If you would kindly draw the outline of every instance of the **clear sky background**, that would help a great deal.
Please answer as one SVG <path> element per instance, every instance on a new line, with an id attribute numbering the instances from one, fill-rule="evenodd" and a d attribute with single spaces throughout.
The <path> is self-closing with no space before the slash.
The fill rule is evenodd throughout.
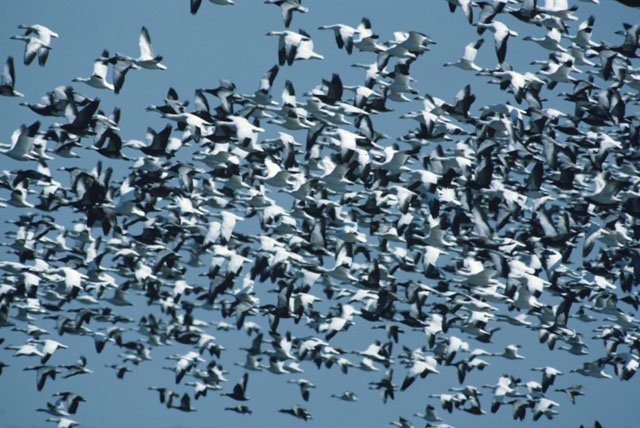
<path id="1" fill-rule="evenodd" d="M 277 38 L 264 35 L 269 31 L 284 29 L 279 9 L 256 0 L 238 0 L 234 7 L 215 6 L 204 0 L 198 15 L 190 16 L 188 0 L 87 1 L 83 0 L 4 0 L 0 16 L 0 62 L 10 55 L 16 59 L 16 89 L 26 95 L 24 99 L 0 98 L 0 142 L 9 143 L 12 130 L 38 119 L 46 125 L 64 118 L 41 118 L 17 104 L 21 101 L 34 102 L 56 86 L 70 84 L 74 77 L 87 77 L 103 49 L 137 57 L 140 28 L 144 25 L 149 29 L 156 54 L 162 54 L 168 70 L 131 72 L 119 96 L 75 83 L 76 90 L 102 100 L 100 108 L 109 113 L 116 106 L 123 110 L 120 125 L 122 138 L 143 140 L 147 125 L 160 130 L 166 121 L 144 110 L 149 104 L 161 104 L 169 87 L 174 87 L 183 99 L 192 99 L 195 88 L 215 88 L 220 78 L 234 81 L 240 93 L 254 93 L 263 74 L 277 62 Z M 377 391 L 368 390 L 367 384 L 383 375 L 352 371 L 347 375 L 305 364 L 305 373 L 299 376 L 276 376 L 268 372 L 251 373 L 247 392 L 254 415 L 244 416 L 222 410 L 238 403 L 211 390 L 208 397 L 192 403 L 199 411 L 187 414 L 159 405 L 157 392 L 148 391 L 147 386 L 166 386 L 191 393 L 191 388 L 174 385 L 173 374 L 160 368 L 169 363 L 164 356 L 190 350 L 184 345 L 153 349 L 153 361 L 138 366 L 121 381 L 104 364 L 116 361 L 120 350 L 111 345 L 100 355 L 95 354 L 92 338 L 65 336 L 59 339 L 70 347 L 53 356 L 52 363 L 69 364 L 86 354 L 94 374 L 49 382 L 41 393 L 36 390 L 34 373 L 21 371 L 36 360 L 10 357 L 13 352 L 0 349 L 0 360 L 10 364 L 0 377 L 0 425 L 6 427 L 46 426 L 45 414 L 34 411 L 51 400 L 53 391 L 80 391 L 88 399 L 73 418 L 86 427 L 205 427 L 300 426 L 302 422 L 276 411 L 300 403 L 314 415 L 308 426 L 384 426 L 401 416 L 409 417 L 432 402 L 445 422 L 457 427 L 530 426 L 530 415 L 523 423 L 513 421 L 508 407 L 495 414 L 478 417 L 459 412 L 448 415 L 430 395 L 458 385 L 453 367 L 442 367 L 442 374 L 417 381 L 411 388 L 383 406 Z M 461 12 L 450 14 L 445 0 L 404 0 L 384 1 L 362 0 L 305 0 L 310 13 L 295 15 L 290 29 L 304 28 L 313 38 L 316 51 L 325 56 L 325 61 L 296 61 L 292 67 L 282 67 L 271 94 L 278 100 L 285 81 L 290 79 L 300 95 L 337 72 L 345 85 L 363 83 L 363 70 L 349 67 L 352 63 L 372 63 L 374 56 L 356 52 L 351 56 L 336 47 L 332 33 L 316 30 L 319 25 L 343 23 L 355 26 L 366 15 L 383 42 L 392 38 L 394 31 L 417 30 L 439 42 L 410 68 L 416 90 L 450 101 L 469 82 L 478 98 L 473 108 L 513 99 L 483 78 L 461 70 L 441 67 L 444 62 L 458 60 L 466 44 L 478 37 Z M 560 427 L 591 426 L 596 418 L 606 427 L 638 427 L 640 387 L 637 376 L 628 382 L 591 380 L 568 372 L 604 354 L 601 343 L 588 341 L 592 354 L 581 359 L 561 351 L 550 352 L 537 342 L 537 332 L 510 329 L 502 324 L 493 344 L 481 347 L 498 352 L 508 343 L 522 344 L 525 360 L 511 363 L 494 357 L 485 372 L 472 372 L 466 382 L 474 385 L 493 384 L 505 372 L 540 382 L 540 375 L 529 368 L 550 365 L 566 373 L 556 381 L 555 388 L 581 382 L 587 395 L 574 406 L 559 392 L 550 397 L 561 404 L 560 413 L 552 422 L 543 418 L 537 425 Z M 598 6 L 575 0 L 581 21 L 593 13 L 596 17 L 593 39 L 620 43 L 621 22 L 638 23 L 640 13 L 610 0 L 602 0 Z M 46 67 L 22 65 L 23 43 L 9 39 L 21 24 L 44 24 L 58 33 Z M 544 49 L 522 40 L 525 35 L 544 36 L 544 29 L 526 28 L 509 15 L 499 18 L 521 34 L 510 41 L 506 59 L 517 71 L 536 70 L 529 62 L 548 57 Z M 244 332 L 215 332 L 219 342 L 229 349 L 221 362 L 230 373 L 224 392 L 229 392 L 244 371 L 232 364 L 245 358 L 236 348 L 249 345 L 251 340 Z M 361 351 L 384 333 L 359 320 L 348 333 L 336 336 L 332 345 Z M 415 127 L 413 122 L 398 118 L 404 111 L 420 109 L 420 102 L 406 106 L 388 103 L 397 111 L 375 118 L 376 129 L 391 135 L 400 135 Z M 489 31 L 475 63 L 491 69 L 497 62 Z M 303 376 L 317 385 L 308 404 L 303 402 L 296 386 L 285 381 Z M 89 169 L 99 157 L 86 149 L 76 149 L 83 157 L 70 163 Z M 361 401 L 347 404 L 328 396 L 346 389 L 355 390 Z M 404 335 L 403 344 L 413 349 L 425 343 L 423 332 Z M 142 305 L 120 311 L 137 320 L 144 314 L 159 311 Z M 6 345 L 24 343 L 24 335 L 1 330 Z M 0 209 L 1 224 L 27 210 Z M 221 318 L 199 310 L 196 316 L 214 324 Z M 17 168 L 9 158 L 1 157 L 0 170 Z M 126 163 L 101 159 L 125 174 Z M 291 328 L 298 337 L 314 332 L 301 326 Z M 405 372 L 398 367 L 393 381 L 400 385 Z M 482 407 L 489 410 L 490 392 L 486 389 Z M 279 129 L 271 126 L 263 137 L 274 137 Z M 262 303 L 274 303 L 276 295 L 267 295 Z M 291 132 L 302 142 L 307 133 Z M 15 259 L 0 251 L 0 260 Z M 54 322 L 40 326 L 55 331 Z M 579 21 L 572 24 L 571 33 L 576 29 Z M 186 277 L 196 283 L 202 279 Z"/>

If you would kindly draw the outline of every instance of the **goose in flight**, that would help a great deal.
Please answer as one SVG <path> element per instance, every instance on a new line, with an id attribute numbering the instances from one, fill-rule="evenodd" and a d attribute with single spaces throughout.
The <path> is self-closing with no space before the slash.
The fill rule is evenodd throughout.
<path id="1" fill-rule="evenodd" d="M 0 96 L 19 97 L 23 97 L 23 94 L 15 90 L 15 73 L 14 62 L 13 57 L 9 56 L 4 64 L 0 78 Z"/>
<path id="2" fill-rule="evenodd" d="M 179 396 L 179 394 L 175 392 L 170 389 L 163 387 L 159 387 L 151 386 L 146 389 L 158 391 L 159 395 L 159 399 L 161 404 L 165 404 L 167 408 L 172 408 L 173 398 Z"/>
<path id="3" fill-rule="evenodd" d="M 31 339 L 30 341 L 20 346 L 16 345 L 7 346 L 3 349 L 14 350 L 17 352 L 14 355 L 14 357 L 27 356 L 33 356 L 44 357 L 44 355 L 34 344 L 35 342 Z"/>
<path id="4" fill-rule="evenodd" d="M 301 5 L 301 0 L 265 0 L 265 4 L 272 4 L 280 7 L 285 28 L 289 28 L 293 16 L 293 12 L 307 13 L 309 9 Z"/>
<path id="5" fill-rule="evenodd" d="M 579 396 L 583 396 L 585 395 L 582 388 L 582 385 L 578 384 L 571 384 L 573 385 L 563 388 L 558 388 L 554 390 L 558 392 L 563 392 L 567 394 L 573 405 L 577 404 L 576 403 L 576 397 Z"/>
<path id="6" fill-rule="evenodd" d="M 50 359 L 54 352 L 58 349 L 68 349 L 67 346 L 57 341 L 50 339 L 46 339 L 43 344 L 42 351 L 43 355 L 41 359 L 41 363 L 44 364 Z"/>
<path id="7" fill-rule="evenodd" d="M 316 387 L 314 384 L 305 379 L 298 379 L 294 380 L 289 380 L 286 382 L 299 385 L 300 391 L 304 401 L 308 401 L 310 397 L 310 395 L 311 389 Z"/>
<path id="8" fill-rule="evenodd" d="M 27 25 L 25 24 L 19 24 L 18 28 L 25 30 L 25 35 L 34 35 L 40 39 L 45 45 L 50 45 L 51 41 L 51 38 L 58 38 L 59 34 L 53 31 L 47 27 L 40 24 Z"/>
<path id="9" fill-rule="evenodd" d="M 23 59 L 24 65 L 30 65 L 37 56 L 39 65 L 44 66 L 48 57 L 49 50 L 51 49 L 50 46 L 46 45 L 37 37 L 20 35 L 16 35 L 11 37 L 12 40 L 19 40 L 25 42 L 25 49 Z"/>
<path id="10" fill-rule="evenodd" d="M 92 75 L 89 78 L 79 77 L 73 79 L 74 82 L 81 82 L 98 89 L 106 89 L 111 91 L 115 91 L 114 85 L 106 80 L 108 70 L 109 52 L 104 50 L 101 57 L 94 62 L 93 71 Z"/>
<path id="11" fill-rule="evenodd" d="M 572 369 L 571 372 L 575 372 L 587 377 L 592 377 L 598 379 L 610 379 L 613 377 L 605 372 L 604 371 L 604 366 L 606 362 L 606 358 L 602 358 L 591 362 L 583 362 L 583 367 L 576 369 Z"/>
<path id="12" fill-rule="evenodd" d="M 26 125 L 22 125 L 14 131 L 11 137 L 12 144 L 9 146 L 5 145 L 0 147 L 7 150 L 0 152 L 10 157 L 15 160 L 21 161 L 36 160 L 35 156 L 31 154 L 34 139 L 40 127 L 40 122 L 37 121 L 27 127 Z"/>
<path id="13" fill-rule="evenodd" d="M 46 408 L 39 408 L 35 410 L 46 413 L 47 413 L 54 416 L 69 416 L 69 414 L 64 408 L 61 403 L 51 404 L 53 403 L 47 402 Z"/>
<path id="14" fill-rule="evenodd" d="M 140 56 L 134 61 L 138 66 L 147 69 L 154 69 L 165 70 L 168 68 L 163 64 L 161 62 L 163 57 L 159 55 L 154 55 L 151 42 L 151 39 L 147 28 L 143 25 L 139 38 L 139 42 Z"/>
<path id="15" fill-rule="evenodd" d="M 116 94 L 118 94 L 124 84 L 126 74 L 131 70 L 134 70 L 142 68 L 137 64 L 137 60 L 128 56 L 116 53 L 113 57 L 108 57 L 108 52 L 105 50 L 102 57 L 98 60 L 103 60 L 108 64 L 112 64 L 112 75 L 113 89 Z"/>
<path id="16" fill-rule="evenodd" d="M 518 36 L 518 33 L 508 28 L 507 25 L 499 21 L 495 20 L 488 24 L 482 23 L 478 23 L 478 28 L 488 29 L 494 33 L 495 48 L 497 57 L 500 64 L 504 63 L 506 56 L 508 38 Z"/>
<path id="17" fill-rule="evenodd" d="M 476 71 L 479 72 L 484 70 L 483 68 L 475 64 L 475 59 L 477 55 L 478 50 L 482 45 L 484 43 L 484 39 L 479 39 L 474 42 L 469 43 L 465 46 L 464 55 L 459 59 L 455 62 L 448 62 L 442 65 L 445 66 L 455 66 L 464 70 Z"/>
<path id="18" fill-rule="evenodd" d="M 235 400 L 240 401 L 247 401 L 250 399 L 246 395 L 246 391 L 249 375 L 245 372 L 240 383 L 239 381 L 234 387 L 233 392 L 229 393 L 224 393 L 223 395 L 227 396 Z"/>
<path id="19" fill-rule="evenodd" d="M 345 49 L 349 55 L 352 53 L 354 44 L 354 36 L 358 33 L 358 29 L 352 27 L 344 24 L 334 24 L 330 25 L 324 25 L 317 28 L 323 30 L 333 30 L 335 39 L 337 45 L 339 49 Z"/>
<path id="20" fill-rule="evenodd" d="M 536 38 L 529 36 L 524 37 L 523 40 L 527 41 L 531 41 L 537 44 L 543 48 L 551 51 L 558 52 L 567 52 L 567 49 L 560 44 L 561 40 L 561 35 L 560 31 L 554 28 L 550 28 L 546 33 L 545 37 L 541 38 Z"/>
<path id="21" fill-rule="evenodd" d="M 196 408 L 192 407 L 190 397 L 188 393 L 184 393 L 180 401 L 180 404 L 176 406 L 170 407 L 179 410 L 183 412 L 192 412 L 196 411 Z"/>
<path id="22" fill-rule="evenodd" d="M 29 25 L 22 24 L 17 27 L 25 30 L 24 35 L 11 36 L 11 39 L 24 41 L 26 43 L 24 55 L 24 64 L 29 66 L 37 55 L 39 65 L 44 66 L 46 63 L 51 47 L 51 39 L 60 37 L 57 33 L 44 26 L 39 24 Z"/>
<path id="23" fill-rule="evenodd" d="M 237 406 L 229 407 L 225 407 L 224 411 L 225 410 L 228 411 L 232 411 L 241 414 L 252 414 L 251 410 L 248 406 L 244 405 L 235 405 Z"/>
<path id="24" fill-rule="evenodd" d="M 304 30 L 300 29 L 299 32 L 301 34 L 305 37 L 298 46 L 296 54 L 294 60 L 303 60 L 312 59 L 323 60 L 324 56 L 314 51 L 314 43 L 311 39 L 309 35 Z"/>
<path id="25" fill-rule="evenodd" d="M 279 412 L 282 413 L 289 414 L 297 418 L 302 420 L 307 421 L 312 418 L 311 414 L 305 409 L 302 407 L 295 405 L 297 406 L 291 407 L 293 408 L 280 409 Z"/>
<path id="26" fill-rule="evenodd" d="M 314 45 L 308 34 L 301 29 L 298 33 L 288 30 L 283 31 L 271 31 L 266 34 L 269 36 L 279 36 L 278 53 L 278 61 L 281 66 L 285 64 L 292 65 L 295 60 L 310 59 L 325 59 L 322 55 L 317 54 L 313 50 Z"/>
<path id="27" fill-rule="evenodd" d="M 58 402 L 60 404 L 64 404 L 67 406 L 67 410 L 69 414 L 74 414 L 76 413 L 81 402 L 86 402 L 85 398 L 78 394 L 70 392 L 60 392 L 52 394 L 55 397 L 59 397 Z"/>
<path id="28" fill-rule="evenodd" d="M 351 391 L 345 391 L 340 394 L 331 394 L 331 397 L 339 399 L 344 401 L 351 402 L 358 401 L 356 394 Z"/>

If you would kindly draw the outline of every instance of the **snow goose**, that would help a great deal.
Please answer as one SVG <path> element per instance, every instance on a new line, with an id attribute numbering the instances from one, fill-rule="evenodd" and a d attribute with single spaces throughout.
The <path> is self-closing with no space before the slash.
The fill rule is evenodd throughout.
<path id="1" fill-rule="evenodd" d="M 311 389 L 316 387 L 314 384 L 305 379 L 298 379 L 294 380 L 289 380 L 286 382 L 299 385 L 301 394 L 303 398 L 304 401 L 308 401 L 310 397 L 310 393 Z"/>
<path id="2" fill-rule="evenodd" d="M 108 51 L 104 50 L 101 57 L 96 60 L 93 67 L 93 72 L 91 76 L 87 78 L 79 77 L 73 79 L 74 82 L 81 82 L 98 89 L 105 89 L 109 90 L 114 91 L 114 85 L 106 80 L 108 69 L 108 61 L 109 55 Z"/>
<path id="3" fill-rule="evenodd" d="M 364 16 L 356 29 L 359 36 L 358 39 L 354 40 L 354 45 L 359 51 L 364 52 L 379 52 L 384 49 L 384 46 L 378 43 L 379 36 L 373 33 L 371 23 L 369 19 Z"/>
<path id="4" fill-rule="evenodd" d="M 20 40 L 26 43 L 25 47 L 24 58 L 23 60 L 25 65 L 30 65 L 37 55 L 38 61 L 41 66 L 45 66 L 44 65 L 48 56 L 48 53 L 51 48 L 43 43 L 40 39 L 36 37 L 26 36 L 12 36 L 11 39 L 14 40 Z"/>
<path id="5" fill-rule="evenodd" d="M 545 49 L 556 52 L 567 52 L 567 49 L 560 45 L 561 39 L 561 32 L 554 28 L 550 28 L 546 33 L 545 37 L 541 38 L 536 38 L 529 36 L 524 37 L 523 40 L 528 41 L 534 42 Z"/>
<path id="6" fill-rule="evenodd" d="M 21 24 L 17 27 L 25 30 L 25 35 L 29 35 L 34 34 L 45 44 L 49 46 L 51 42 L 51 38 L 58 38 L 59 34 L 53 31 L 47 27 L 39 24 L 28 25 L 24 24 Z"/>
<path id="7" fill-rule="evenodd" d="M 319 54 L 314 51 L 314 44 L 309 35 L 304 31 L 300 28 L 299 33 L 304 37 L 298 46 L 296 56 L 295 54 L 294 60 L 301 60 L 314 59 L 323 60 L 324 56 Z"/>
<path id="8" fill-rule="evenodd" d="M 12 133 L 11 139 L 12 143 L 11 146 L 4 145 L 0 148 L 5 149 L 2 153 L 10 157 L 15 160 L 21 161 L 32 160 L 36 159 L 31 153 L 34 138 L 40 126 L 40 122 L 38 120 L 28 127 L 26 125 L 22 125 Z"/>
<path id="9" fill-rule="evenodd" d="M 475 59 L 477 55 L 478 50 L 482 45 L 484 43 L 484 39 L 479 39 L 474 42 L 469 43 L 465 47 L 463 56 L 455 62 L 448 62 L 443 64 L 444 67 L 451 66 L 455 66 L 464 70 L 477 71 L 477 72 L 485 70 L 483 68 L 475 64 Z"/>
<path id="10" fill-rule="evenodd" d="M 85 398 L 78 394 L 70 392 L 60 392 L 52 394 L 55 397 L 61 397 L 58 399 L 58 403 L 67 405 L 67 410 L 69 414 L 75 414 L 81 402 L 86 402 Z"/>
<path id="11" fill-rule="evenodd" d="M 307 13 L 309 9 L 301 5 L 301 0 L 265 0 L 265 4 L 272 4 L 280 7 L 285 28 L 289 28 L 293 16 L 293 12 Z"/>
<path id="12" fill-rule="evenodd" d="M 612 376 L 604 372 L 603 368 L 607 361 L 607 357 L 590 362 L 583 362 L 583 367 L 576 369 L 572 369 L 571 372 L 573 373 L 575 372 L 587 377 L 591 377 L 599 379 L 611 379 Z"/>
<path id="13" fill-rule="evenodd" d="M 299 47 L 304 40 L 308 40 L 308 36 L 287 30 L 285 31 L 271 31 L 267 33 L 267 36 L 279 36 L 278 53 L 278 61 L 280 66 L 286 64 L 291 66 L 296 58 Z"/>
<path id="14" fill-rule="evenodd" d="M 67 349 L 67 346 L 57 341 L 50 339 L 46 339 L 43 344 L 42 351 L 43 354 L 41 358 L 41 363 L 44 364 L 50 359 L 54 352 L 58 349 Z"/>
<path id="15" fill-rule="evenodd" d="M 139 42 L 140 56 L 135 61 L 136 64 L 141 67 L 147 69 L 154 69 L 165 70 L 168 68 L 163 64 L 161 62 L 163 57 L 159 55 L 154 55 L 152 48 L 151 39 L 147 28 L 143 25 L 139 38 Z"/>
<path id="16" fill-rule="evenodd" d="M 499 21 L 494 21 L 489 24 L 478 23 L 478 28 L 484 28 L 488 29 L 494 33 L 494 38 L 496 53 L 499 63 L 502 64 L 505 60 L 507 48 L 507 44 L 509 37 L 514 37 L 518 36 L 518 33 L 514 31 L 509 29 L 505 24 Z"/>
<path id="17" fill-rule="evenodd" d="M 38 57 L 38 61 L 41 66 L 44 66 L 47 60 L 51 46 L 51 38 L 57 38 L 60 36 L 48 28 L 40 24 L 28 25 L 22 24 L 17 27 L 25 30 L 24 36 L 15 36 L 11 39 L 26 41 L 24 60 L 26 65 L 29 65 L 37 54 Z"/>
<path id="18" fill-rule="evenodd" d="M 343 24 L 334 24 L 330 25 L 324 25 L 317 28 L 323 30 L 333 30 L 336 42 L 339 49 L 344 48 L 348 54 L 352 54 L 353 48 L 354 36 L 357 34 L 358 30 L 350 26 Z"/>

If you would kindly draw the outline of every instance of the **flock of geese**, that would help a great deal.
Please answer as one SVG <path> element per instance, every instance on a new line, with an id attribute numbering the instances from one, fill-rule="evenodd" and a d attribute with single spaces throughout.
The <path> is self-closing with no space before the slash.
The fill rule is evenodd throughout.
<path id="1" fill-rule="evenodd" d="M 107 347 L 118 347 L 120 359 L 108 365 L 118 379 L 152 359 L 155 349 L 166 345 L 176 352 L 165 363 L 172 376 L 157 376 L 166 386 L 150 386 L 162 406 L 182 412 L 199 411 L 196 401 L 222 394 L 220 409 L 251 415 L 250 374 L 259 371 L 285 377 L 300 390 L 280 412 L 307 422 L 313 417 L 302 404 L 320 393 L 347 402 L 359 401 L 353 390 L 319 393 L 312 381 L 317 370 L 364 371 L 372 375 L 368 387 L 379 391 L 383 402 L 401 398 L 415 384 L 446 375 L 460 385 L 428 396 L 425 411 L 390 423 L 405 428 L 418 423 L 445 428 L 447 413 L 510 413 L 515 420 L 546 421 L 590 391 L 580 385 L 580 377 L 634 379 L 640 360 L 640 322 L 635 318 L 640 302 L 640 120 L 638 116 L 640 73 L 636 68 L 640 24 L 622 24 L 616 41 L 595 41 L 596 16 L 578 18 L 579 7 L 564 0 L 447 0 L 433 3 L 465 17 L 478 33 L 447 66 L 467 70 L 470 83 L 445 100 L 413 89 L 411 66 L 426 57 L 437 39 L 417 31 L 397 31 L 384 42 L 366 17 L 359 23 L 322 25 L 315 37 L 334 37 L 338 48 L 364 59 L 362 81 L 345 83 L 337 72 L 304 93 L 287 80 L 280 96 L 271 91 L 281 67 L 295 67 L 296 61 L 327 60 L 331 52 L 317 53 L 310 32 L 289 29 L 296 14 L 310 11 L 297 0 L 266 0 L 281 9 L 285 29 L 267 33 L 277 39 L 277 63 L 264 74 L 255 93 L 244 94 L 229 80 L 212 89 L 197 89 L 190 103 L 170 88 L 163 102 L 147 109 L 167 122 L 163 129 L 148 128 L 145 141 L 128 139 L 119 130 L 120 110 L 103 113 L 98 90 L 124 92 L 126 73 L 166 70 L 162 57 L 154 53 L 148 28 L 142 27 L 137 58 L 104 50 L 95 61 L 92 74 L 51 90 L 38 102 L 20 103 L 40 117 L 17 128 L 0 153 L 12 161 L 1 177 L 5 248 L 0 266 L 0 325 L 13 341 L 4 343 L 0 370 L 14 370 L 16 357 L 29 360 L 38 391 L 55 389 L 60 379 L 97 372 L 89 350 L 77 362 L 62 364 L 68 336 L 82 336 L 99 354 Z M 580 361 L 569 374 L 550 366 L 534 367 L 530 380 L 504 373 L 491 385 L 473 386 L 475 372 L 504 361 L 526 360 L 528 348 L 502 342 L 499 331 L 508 324 L 510 328 L 537 332 L 541 345 Z M 56 32 L 41 24 L 20 26 L 14 39 L 25 43 L 23 64 L 45 66 L 48 56 L 69 54 L 55 50 Z M 36 410 L 61 427 L 77 426 L 85 399 L 81 392 L 64 391 Z M 509 66 L 509 43 L 517 37 L 549 51 L 526 71 Z M 388 136 L 376 130 L 377 117 L 394 118 L 394 104 L 414 105 L 404 135 Z M 243 361 L 227 361 L 225 341 L 214 336 L 214 330 L 243 330 L 249 335 Z M 12 56 L 3 65 L 0 96 L 23 97 L 29 86 L 19 80 Z M 356 324 L 371 326 L 374 339 L 365 350 L 333 346 Z M 474 96 L 473 85 L 497 84 L 505 102 L 486 106 Z M 486 68 L 475 61 L 485 43 L 495 46 L 495 64 Z M 79 148 L 91 148 L 101 159 L 94 165 L 82 164 Z M 223 366 L 240 365 L 244 374 L 235 384 Z M 139 305 L 139 320 L 120 314 L 122 307 Z M 508 28 L 515 17 L 531 35 Z M 602 348 L 587 347 L 586 338 L 601 341 Z M 202 0 L 191 0 L 191 13 L 197 13 Z M 234 5 L 233 0 L 209 0 L 216 5 Z M 3 98 L 3 108 L 19 106 Z"/>

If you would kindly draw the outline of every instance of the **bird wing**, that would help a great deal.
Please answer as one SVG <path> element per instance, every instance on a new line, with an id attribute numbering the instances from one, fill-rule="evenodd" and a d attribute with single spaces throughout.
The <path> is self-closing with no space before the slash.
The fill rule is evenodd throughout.
<path id="1" fill-rule="evenodd" d="M 190 4 L 190 8 L 191 14 L 196 14 L 201 6 L 202 0 L 191 0 Z"/>
<path id="2" fill-rule="evenodd" d="M 98 60 L 94 63 L 93 70 L 93 75 L 97 77 L 103 78 L 105 81 L 108 70 L 108 66 L 106 62 L 102 60 Z"/>
<path id="3" fill-rule="evenodd" d="M 1 83 L 13 89 L 15 82 L 15 75 L 14 62 L 13 57 L 9 56 L 3 68 L 2 73 L 2 79 Z"/>
<path id="4" fill-rule="evenodd" d="M 140 59 L 151 59 L 154 57 L 152 49 L 151 41 L 149 33 L 146 27 L 143 26 L 140 34 L 139 39 Z"/>
<path id="5" fill-rule="evenodd" d="M 471 63 L 473 63 L 475 60 L 477 53 L 478 49 L 481 47 L 484 42 L 484 39 L 478 39 L 478 40 L 470 43 L 465 46 L 463 58 Z"/>

